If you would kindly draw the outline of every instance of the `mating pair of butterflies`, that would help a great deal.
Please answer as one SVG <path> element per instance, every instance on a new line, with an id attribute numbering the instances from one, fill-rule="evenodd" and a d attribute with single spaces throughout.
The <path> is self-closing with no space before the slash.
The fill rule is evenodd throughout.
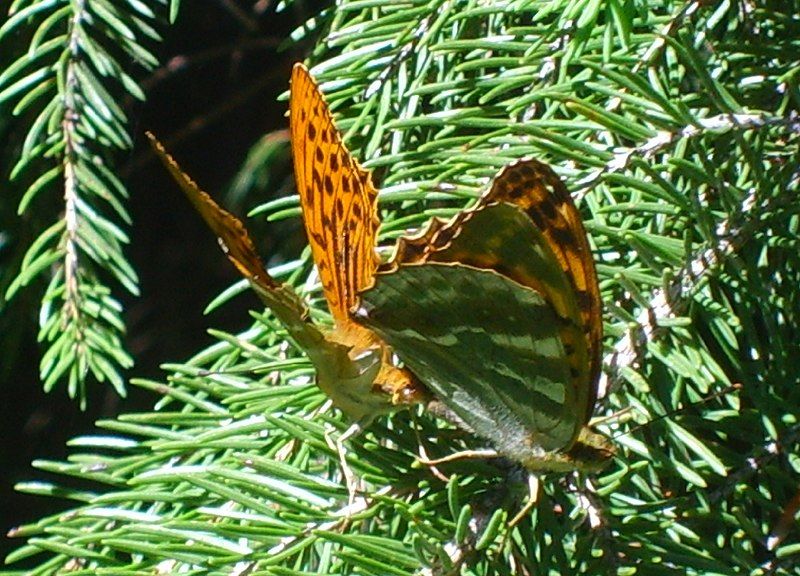
<path id="1" fill-rule="evenodd" d="M 318 386 L 350 417 L 362 422 L 395 408 L 436 399 L 466 427 L 491 442 L 497 451 L 533 471 L 598 470 L 613 452 L 607 440 L 586 427 L 596 399 L 602 335 L 601 304 L 593 260 L 579 213 L 563 183 L 547 165 L 533 160 L 518 161 L 502 169 L 475 207 L 461 212 L 448 222 L 434 219 L 422 233 L 400 239 L 389 262 L 381 263 L 375 252 L 378 226 L 377 191 L 370 176 L 346 150 L 321 91 L 307 69 L 299 63 L 293 69 L 290 97 L 291 142 L 297 187 L 311 250 L 334 322 L 333 330 L 325 331 L 311 321 L 305 302 L 288 286 L 270 278 L 242 223 L 201 191 L 151 135 L 153 147 L 218 238 L 227 255 L 315 365 Z"/>

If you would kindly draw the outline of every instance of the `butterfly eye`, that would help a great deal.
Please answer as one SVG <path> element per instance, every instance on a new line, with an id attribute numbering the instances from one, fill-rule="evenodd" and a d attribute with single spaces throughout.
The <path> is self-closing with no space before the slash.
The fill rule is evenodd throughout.
<path id="1" fill-rule="evenodd" d="M 355 309 L 352 313 L 353 317 L 359 320 L 365 320 L 369 319 L 370 310 L 368 305 L 362 305 Z"/>

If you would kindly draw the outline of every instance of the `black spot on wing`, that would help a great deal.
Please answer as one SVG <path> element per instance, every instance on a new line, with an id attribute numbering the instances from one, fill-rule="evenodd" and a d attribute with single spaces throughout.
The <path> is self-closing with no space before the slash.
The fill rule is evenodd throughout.
<path id="1" fill-rule="evenodd" d="M 308 195 L 311 196 L 313 195 L 313 190 L 318 190 L 322 189 L 322 175 L 315 165 L 312 169 L 312 186 L 308 190 Z"/>
<path id="2" fill-rule="evenodd" d="M 518 200 L 520 198 L 524 195 L 526 190 L 521 186 L 513 186 L 505 193 L 508 197 L 514 200 Z"/>
<path id="3" fill-rule="evenodd" d="M 584 310 L 588 309 L 594 304 L 594 300 L 592 295 L 588 291 L 584 289 L 576 289 L 576 295 L 578 302 L 579 306 Z"/>
<path id="4" fill-rule="evenodd" d="M 548 198 L 547 200 L 542 199 L 535 205 L 530 209 L 535 210 L 539 209 L 546 218 L 551 221 L 555 219 L 557 215 L 556 207 L 554 203 Z"/>
<path id="5" fill-rule="evenodd" d="M 529 209 L 526 213 L 531 219 L 535 225 L 538 229 L 543 230 L 547 228 L 548 222 L 541 212 L 533 209 Z"/>
<path id="6" fill-rule="evenodd" d="M 551 226 L 548 231 L 555 241 L 558 247 L 568 247 L 572 248 L 577 247 L 577 241 L 572 231 L 570 230 L 554 226 Z"/>

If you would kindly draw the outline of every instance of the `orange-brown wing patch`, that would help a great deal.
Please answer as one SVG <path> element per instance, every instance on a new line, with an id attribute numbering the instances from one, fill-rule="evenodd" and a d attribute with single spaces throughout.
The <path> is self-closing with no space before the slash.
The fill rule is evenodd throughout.
<path id="1" fill-rule="evenodd" d="M 208 194 L 200 189 L 194 181 L 180 169 L 177 163 L 166 151 L 162 144 L 153 135 L 147 134 L 153 148 L 173 177 L 216 236 L 228 257 L 244 277 L 266 290 L 273 290 L 280 286 L 267 272 L 246 229 L 240 220 L 216 204 Z"/>
<path id="2" fill-rule="evenodd" d="M 590 381 L 593 385 L 599 376 L 601 366 L 602 306 L 594 263 L 583 222 L 571 196 L 562 181 L 549 166 L 534 160 L 527 160 L 508 165 L 497 177 L 482 202 L 508 202 L 516 205 L 525 211 L 542 233 L 559 262 L 576 293 L 591 363 Z M 596 386 L 591 386 L 592 394 L 596 394 Z M 592 397 L 589 406 L 593 406 L 596 398 Z"/>
<path id="3" fill-rule="evenodd" d="M 296 63 L 291 81 L 290 114 L 291 139 L 296 180 L 304 217 L 304 222 L 314 260 L 319 272 L 325 296 L 338 327 L 351 323 L 349 312 L 357 303 L 359 291 L 371 283 L 377 264 L 375 249 L 377 229 L 379 225 L 377 210 L 377 191 L 371 181 L 370 174 L 359 165 L 344 145 L 322 94 L 305 66 Z"/>
<path id="4" fill-rule="evenodd" d="M 148 133 L 148 137 L 154 150 L 194 206 L 214 233 L 227 256 L 245 278 L 249 281 L 261 300 L 268 306 L 294 339 L 309 355 L 318 364 L 323 358 L 329 358 L 337 354 L 346 354 L 346 350 L 340 350 L 338 345 L 327 341 L 321 331 L 311 322 L 305 304 L 289 286 L 279 283 L 268 274 L 243 223 L 233 215 L 222 208 L 187 175 L 181 170 L 177 163 L 165 150 L 163 146 L 153 135 Z"/>

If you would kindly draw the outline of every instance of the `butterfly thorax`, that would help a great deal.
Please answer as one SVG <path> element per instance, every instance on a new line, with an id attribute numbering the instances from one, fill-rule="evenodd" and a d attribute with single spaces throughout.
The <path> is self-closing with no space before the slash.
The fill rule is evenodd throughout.
<path id="1" fill-rule="evenodd" d="M 321 389 L 337 400 L 335 404 L 352 418 L 358 420 L 388 412 L 396 408 L 421 402 L 427 398 L 428 393 L 422 384 L 406 369 L 394 365 L 391 349 L 371 330 L 352 322 L 338 324 L 327 336 L 329 341 L 342 346 L 348 350 L 346 357 L 333 357 L 317 366 L 318 383 Z M 387 402 L 387 396 L 392 402 Z"/>

